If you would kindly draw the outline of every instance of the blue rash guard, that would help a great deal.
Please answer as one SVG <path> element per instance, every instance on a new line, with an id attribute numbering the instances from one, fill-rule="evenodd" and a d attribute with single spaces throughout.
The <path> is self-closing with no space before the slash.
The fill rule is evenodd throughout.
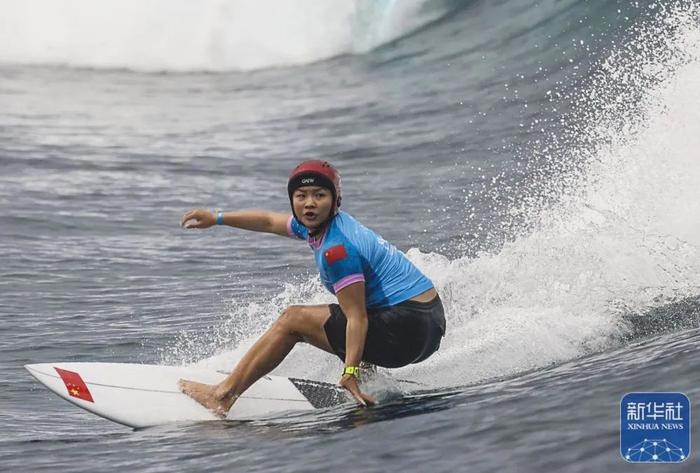
<path id="1" fill-rule="evenodd" d="M 378 308 L 396 305 L 433 288 L 432 282 L 415 267 L 401 251 L 374 232 L 364 226 L 346 212 L 340 211 L 330 222 L 323 236 L 319 239 L 309 236 L 308 229 L 292 216 L 288 219 L 287 232 L 290 237 L 306 240 L 313 250 L 322 283 L 333 294 L 354 283 L 364 280 L 367 308 Z"/>

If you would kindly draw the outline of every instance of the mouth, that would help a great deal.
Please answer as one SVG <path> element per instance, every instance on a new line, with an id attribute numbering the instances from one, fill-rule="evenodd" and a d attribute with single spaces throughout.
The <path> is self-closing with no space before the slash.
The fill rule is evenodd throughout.
<path id="1" fill-rule="evenodd" d="M 302 215 L 308 220 L 315 220 L 317 216 L 314 212 L 306 212 Z"/>

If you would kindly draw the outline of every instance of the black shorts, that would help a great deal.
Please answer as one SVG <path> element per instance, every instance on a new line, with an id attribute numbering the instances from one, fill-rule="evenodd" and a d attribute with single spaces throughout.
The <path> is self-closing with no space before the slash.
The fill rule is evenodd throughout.
<path id="1" fill-rule="evenodd" d="M 446 324 L 441 299 L 437 296 L 429 302 L 406 301 L 393 306 L 376 309 L 368 309 L 368 328 L 362 360 L 383 367 L 395 368 L 422 361 L 427 358 L 439 348 L 441 340 L 445 333 Z M 346 333 L 347 318 L 338 304 L 329 304 L 330 316 L 323 327 L 333 350 L 341 360 L 345 361 Z"/>

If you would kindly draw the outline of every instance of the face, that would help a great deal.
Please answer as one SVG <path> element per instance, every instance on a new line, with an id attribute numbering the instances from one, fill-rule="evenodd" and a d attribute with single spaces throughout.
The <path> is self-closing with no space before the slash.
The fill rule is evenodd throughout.
<path id="1" fill-rule="evenodd" d="M 292 196 L 294 211 L 302 224 L 309 229 L 315 229 L 328 218 L 333 206 L 333 198 L 330 190 L 322 187 L 312 186 L 304 186 L 295 190 Z"/>

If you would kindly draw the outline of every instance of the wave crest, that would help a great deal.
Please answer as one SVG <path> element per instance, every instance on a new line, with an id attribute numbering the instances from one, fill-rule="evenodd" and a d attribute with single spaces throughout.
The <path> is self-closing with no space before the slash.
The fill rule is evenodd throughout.
<path id="1" fill-rule="evenodd" d="M 0 61 L 8 63 L 33 64 L 56 64 L 79 67 L 102 68 L 119 68 L 150 71 L 209 71 L 242 70 L 305 64 L 344 54 L 363 53 L 409 33 L 444 14 L 437 8 L 425 8 L 426 0 L 383 1 L 365 0 L 203 0 L 196 2 L 185 0 L 106 0 L 98 2 L 87 0 L 23 0 L 0 3 Z"/>

